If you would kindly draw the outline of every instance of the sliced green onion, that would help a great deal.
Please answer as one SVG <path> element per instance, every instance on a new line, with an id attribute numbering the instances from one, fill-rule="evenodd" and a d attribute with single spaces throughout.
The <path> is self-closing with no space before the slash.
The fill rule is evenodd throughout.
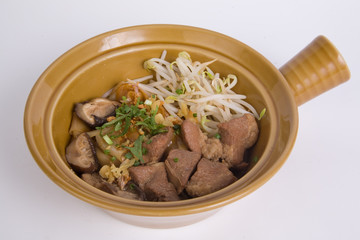
<path id="1" fill-rule="evenodd" d="M 180 160 L 178 158 L 174 158 L 173 160 L 174 162 L 178 162 Z"/>
<path id="2" fill-rule="evenodd" d="M 146 99 L 144 103 L 146 105 L 151 106 L 152 105 L 152 101 L 151 101 L 147 99 Z"/>
<path id="3" fill-rule="evenodd" d="M 197 118 L 195 117 L 197 117 L 197 113 L 193 113 L 193 117 Z"/>
<path id="4" fill-rule="evenodd" d="M 183 90 L 181 89 L 176 89 L 176 92 L 178 95 L 183 94 Z"/>
<path id="5" fill-rule="evenodd" d="M 113 142 L 108 135 L 104 135 L 103 138 L 108 145 L 112 145 L 113 143 Z"/>
<path id="6" fill-rule="evenodd" d="M 219 133 L 217 133 L 213 136 L 217 139 L 220 139 L 221 137 Z"/>
<path id="7" fill-rule="evenodd" d="M 121 128 L 121 122 L 118 122 L 115 126 L 114 130 L 115 128 L 115 131 L 119 131 Z"/>
<path id="8" fill-rule="evenodd" d="M 111 159 L 111 161 L 115 161 L 116 159 L 117 158 L 113 156 Z"/>

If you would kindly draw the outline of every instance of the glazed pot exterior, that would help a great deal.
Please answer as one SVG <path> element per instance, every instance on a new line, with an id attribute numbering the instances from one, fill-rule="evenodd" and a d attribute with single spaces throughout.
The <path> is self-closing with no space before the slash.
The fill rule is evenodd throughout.
<path id="1" fill-rule="evenodd" d="M 309 100 L 324 91 L 348 79 L 350 75 L 347 67 L 340 54 L 335 57 L 334 48 L 324 37 L 319 37 L 315 45 L 320 41 L 331 47 L 332 56 L 325 59 L 329 50 L 321 46 L 316 54 L 300 54 L 304 59 L 297 57 L 278 70 L 260 54 L 243 43 L 221 34 L 207 30 L 192 27 L 175 25 L 145 25 L 116 30 L 99 35 L 80 44 L 67 52 L 59 58 L 41 75 L 29 95 L 24 114 L 24 127 L 26 139 L 30 150 L 36 162 L 52 181 L 71 194 L 89 203 L 106 210 L 118 218 L 129 223 L 149 227 L 161 228 L 183 226 L 200 220 L 211 215 L 223 206 L 240 199 L 260 187 L 278 171 L 289 155 L 295 142 L 298 126 L 298 117 L 297 106 Z M 256 144 L 249 152 L 249 158 L 257 161 L 250 161 L 250 170 L 236 182 L 217 192 L 198 198 L 172 202 L 150 202 L 125 199 L 103 192 L 85 183 L 71 170 L 65 159 L 65 148 L 71 138 L 68 134 L 74 103 L 101 96 L 120 81 L 138 78 L 149 74 L 143 67 L 143 62 L 150 58 L 159 56 L 163 50 L 167 51 L 167 59 L 174 59 L 180 51 L 186 51 L 195 59 L 201 62 L 218 59 L 211 67 L 221 74 L 234 74 L 240 79 L 234 89 L 237 93 L 246 94 L 248 102 L 259 111 L 266 107 L 266 114 L 259 122 L 260 134 Z M 306 70 L 304 74 L 301 70 L 304 65 L 315 66 L 307 60 L 315 59 L 320 67 L 322 62 L 326 63 L 325 70 L 316 71 L 318 80 L 314 77 L 307 81 L 308 73 L 313 76 L 314 71 Z M 329 76 L 332 82 L 319 90 L 320 82 L 325 83 Z M 309 52 L 317 52 L 310 44 Z M 310 59 L 308 55 L 317 57 Z M 335 71 L 331 63 L 335 66 Z"/>

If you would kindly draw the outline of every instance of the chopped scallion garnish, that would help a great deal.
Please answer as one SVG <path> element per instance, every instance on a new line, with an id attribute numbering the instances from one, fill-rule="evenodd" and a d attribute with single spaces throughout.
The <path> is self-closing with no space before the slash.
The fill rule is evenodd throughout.
<path id="1" fill-rule="evenodd" d="M 152 101 L 151 101 L 147 99 L 146 99 L 144 103 L 146 105 L 151 106 L 152 105 Z"/>
<path id="2" fill-rule="evenodd" d="M 176 92 L 178 95 L 183 94 L 183 90 L 181 89 L 176 89 Z"/>
<path id="3" fill-rule="evenodd" d="M 104 135 L 103 138 L 108 145 L 112 145 L 113 143 L 113 142 L 109 136 L 108 135 Z"/>

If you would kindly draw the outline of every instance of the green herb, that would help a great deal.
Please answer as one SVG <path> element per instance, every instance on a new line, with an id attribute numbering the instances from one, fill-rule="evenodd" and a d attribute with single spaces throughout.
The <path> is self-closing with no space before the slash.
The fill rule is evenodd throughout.
<path id="1" fill-rule="evenodd" d="M 173 127 L 175 134 L 178 135 L 180 134 L 181 126 L 177 124 L 176 123 Z"/>
<path id="2" fill-rule="evenodd" d="M 146 155 L 148 150 L 146 148 L 142 148 L 142 154 L 145 155 Z"/>
<path id="3" fill-rule="evenodd" d="M 167 132 L 167 129 L 161 124 L 157 124 L 155 120 L 155 115 L 157 114 L 158 108 L 158 107 L 153 111 L 151 111 L 151 115 L 150 116 L 146 115 L 142 117 L 142 121 L 138 121 L 135 125 L 140 126 L 144 126 L 149 132 L 150 130 L 150 135 L 155 135 L 163 132 Z M 144 108 L 143 110 L 145 110 Z"/>
<path id="4" fill-rule="evenodd" d="M 127 152 L 125 155 L 125 158 L 129 159 L 133 158 L 133 156 L 131 152 Z"/>
<path id="5" fill-rule="evenodd" d="M 122 96 L 122 100 L 126 101 L 128 99 L 124 96 Z"/>
<path id="6" fill-rule="evenodd" d="M 263 116 L 264 116 L 266 112 L 266 108 L 265 108 L 260 112 L 259 119 L 260 120 L 261 120 Z"/>
<path id="7" fill-rule="evenodd" d="M 137 101 L 136 105 L 128 105 L 124 103 L 118 108 L 115 111 L 116 114 L 113 120 L 104 124 L 100 127 L 95 128 L 100 130 L 100 136 L 104 137 L 104 139 L 110 146 L 112 143 L 112 141 L 106 141 L 109 139 L 114 139 L 123 136 L 128 132 L 133 121 L 135 121 L 137 126 L 142 126 L 142 130 L 146 132 L 151 135 L 155 135 L 159 133 L 166 132 L 167 128 L 160 124 L 157 124 L 155 120 L 155 116 L 158 110 L 158 106 L 154 111 L 148 112 L 146 108 L 140 108 L 137 106 L 141 103 L 140 98 Z M 111 126 L 113 131 L 107 132 L 107 137 L 102 135 L 102 130 L 106 128 L 110 128 Z M 118 132 L 121 131 L 120 134 L 111 134 L 114 132 Z"/>
<path id="8" fill-rule="evenodd" d="M 131 183 L 129 186 L 130 189 L 133 190 L 135 189 L 135 184 Z"/>
<path id="9" fill-rule="evenodd" d="M 115 127 L 115 131 L 119 131 L 121 128 L 121 122 L 120 121 L 116 123 Z"/>
<path id="10" fill-rule="evenodd" d="M 112 145 L 113 143 L 113 142 L 108 135 L 104 135 L 103 138 L 108 145 Z"/>
<path id="11" fill-rule="evenodd" d="M 256 156 L 251 160 L 255 163 L 259 162 L 258 161 L 258 157 Z"/>
<path id="12" fill-rule="evenodd" d="M 146 144 L 150 144 L 152 141 L 152 139 L 149 139 L 146 143 Z"/>
<path id="13" fill-rule="evenodd" d="M 197 113 L 193 113 L 193 117 L 197 118 L 195 117 L 197 117 Z"/>
<path id="14" fill-rule="evenodd" d="M 183 90 L 181 89 L 176 89 L 176 91 L 175 91 L 178 95 L 183 94 Z"/>
<path id="15" fill-rule="evenodd" d="M 110 154 L 110 150 L 106 149 L 104 150 L 104 154 L 106 154 L 106 155 Z"/>
<path id="16" fill-rule="evenodd" d="M 174 158 L 173 160 L 174 162 L 178 162 L 180 160 L 178 158 Z"/>
<path id="17" fill-rule="evenodd" d="M 144 162 L 142 155 L 142 146 L 144 135 L 140 135 L 135 141 L 133 147 L 124 147 L 128 149 L 129 149 L 133 156 L 140 160 L 141 163 L 145 163 Z"/>
<path id="18" fill-rule="evenodd" d="M 113 156 L 112 158 L 111 156 L 111 161 L 113 161 L 113 163 L 116 159 L 117 158 Z"/>
<path id="19" fill-rule="evenodd" d="M 152 96 L 153 99 L 156 99 L 156 95 L 154 93 Z"/>
<path id="20" fill-rule="evenodd" d="M 213 136 L 217 139 L 220 139 L 221 137 L 219 133 L 217 133 Z"/>
<path id="21" fill-rule="evenodd" d="M 141 162 L 137 161 L 132 165 L 135 166 L 139 166 L 141 164 L 139 163 Z"/>

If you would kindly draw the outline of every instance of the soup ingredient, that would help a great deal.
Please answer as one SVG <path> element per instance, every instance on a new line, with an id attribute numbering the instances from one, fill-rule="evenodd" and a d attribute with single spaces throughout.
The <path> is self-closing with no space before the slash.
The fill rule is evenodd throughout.
<path id="1" fill-rule="evenodd" d="M 129 172 L 132 179 L 139 187 L 144 193 L 145 191 L 146 199 L 152 201 L 174 201 L 179 200 L 177 193 L 173 184 L 168 181 L 164 163 L 160 162 L 150 165 L 133 167 L 129 168 Z"/>
<path id="2" fill-rule="evenodd" d="M 187 147 L 192 151 L 199 153 L 202 153 L 201 148 L 204 144 L 203 134 L 202 133 L 198 125 L 199 124 L 194 123 L 190 120 L 184 120 L 181 126 L 181 133 L 184 141 Z"/>
<path id="3" fill-rule="evenodd" d="M 156 94 L 160 100 L 164 101 L 164 107 L 170 115 L 179 118 L 185 117 L 185 119 L 196 119 L 198 123 L 201 123 L 201 128 L 210 135 L 217 134 L 217 124 L 242 116 L 243 114 L 250 113 L 259 119 L 259 116 L 256 111 L 250 104 L 245 101 L 246 97 L 245 95 L 236 94 L 232 89 L 238 82 L 236 75 L 230 74 L 225 77 L 221 77 L 219 73 L 214 73 L 208 66 L 217 60 L 214 60 L 203 63 L 197 61 L 193 61 L 187 52 L 180 52 L 175 61 L 169 62 L 165 60 L 166 52 L 165 50 L 160 58 L 152 58 L 144 62 L 144 67 L 155 72 L 155 79 L 150 80 L 148 84 L 143 84 L 144 78 L 137 80 L 139 88 L 149 95 Z"/>
<path id="4" fill-rule="evenodd" d="M 201 153 L 193 152 L 179 149 L 175 149 L 170 151 L 168 156 L 165 161 L 165 165 L 167 172 L 169 180 L 174 185 L 179 195 L 184 189 L 188 181 L 190 176 L 194 171 L 198 162 L 201 157 Z"/>
<path id="5" fill-rule="evenodd" d="M 115 115 L 115 109 L 121 104 L 117 102 L 109 100 L 105 98 L 95 98 L 89 102 L 77 103 L 75 106 L 75 112 L 79 118 L 86 122 L 89 126 L 94 127 L 100 126 L 107 122 L 107 117 Z"/>
<path id="6" fill-rule="evenodd" d="M 143 148 L 146 149 L 145 154 L 143 154 L 143 159 L 144 163 L 154 163 L 159 162 L 165 152 L 167 148 L 171 143 L 172 139 L 173 139 L 174 131 L 172 127 L 168 127 L 166 128 L 167 132 L 165 133 L 161 133 L 154 136 L 150 138 L 151 139 L 143 144 Z"/>
<path id="7" fill-rule="evenodd" d="M 232 167 L 238 167 L 242 163 L 244 155 L 245 150 L 255 144 L 258 137 L 259 130 L 255 119 L 252 115 L 246 114 L 240 118 L 236 118 L 218 125 L 219 129 L 219 133 L 221 136 L 221 141 L 224 145 L 224 161 L 228 164 L 229 168 Z"/>
<path id="8" fill-rule="evenodd" d="M 197 170 L 191 178 L 187 186 L 186 187 L 186 191 L 190 196 L 195 197 L 203 196 L 208 194 L 219 190 L 229 185 L 237 180 L 237 179 L 229 169 L 223 164 L 219 162 L 214 162 L 204 158 L 202 158 L 199 162 L 197 166 Z"/>
<path id="9" fill-rule="evenodd" d="M 258 117 L 256 110 L 244 101 L 245 96 L 236 94 L 232 89 L 238 79 L 231 74 L 224 78 L 207 67 L 213 61 L 205 63 L 193 62 L 187 52 L 181 52 L 175 61 L 171 63 L 164 61 L 165 51 L 161 59 L 151 59 L 144 63 L 147 69 L 155 70 L 155 79 L 148 77 L 121 82 L 101 97 L 76 104 L 74 110 L 70 132 L 73 138 L 66 149 L 66 157 L 70 165 L 79 176 L 91 185 L 108 193 L 127 198 L 152 201 L 173 201 L 201 196 L 214 192 L 231 184 L 244 174 L 249 162 L 243 159 L 245 151 L 255 143 L 259 132 L 256 120 L 265 115 L 264 109 Z M 142 83 L 149 80 L 148 84 Z M 100 171 L 98 165 L 102 165 Z"/>
<path id="10" fill-rule="evenodd" d="M 92 173 L 98 169 L 98 164 L 95 151 L 95 148 L 88 134 L 86 133 L 81 133 L 70 142 L 66 149 L 66 158 L 68 162 L 73 169 L 78 172 L 85 173 Z"/>
<path id="11" fill-rule="evenodd" d="M 84 121 L 79 118 L 75 112 L 73 112 L 72 117 L 70 129 L 69 128 L 69 133 L 70 135 L 75 137 L 80 134 L 84 132 L 87 132 L 91 130 L 91 128 L 87 125 L 89 124 L 84 123 Z"/>

